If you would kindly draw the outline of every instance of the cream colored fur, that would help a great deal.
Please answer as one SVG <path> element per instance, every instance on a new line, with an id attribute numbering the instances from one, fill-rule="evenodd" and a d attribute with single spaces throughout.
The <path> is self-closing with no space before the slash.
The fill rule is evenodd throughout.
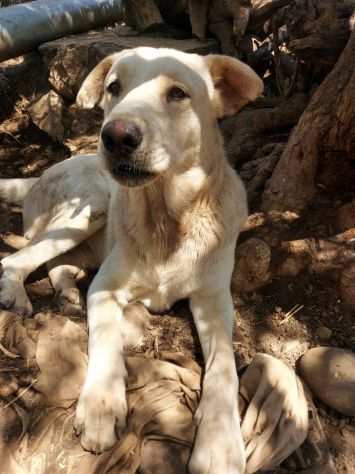
<path id="1" fill-rule="evenodd" d="M 108 173 L 110 160 L 100 139 L 97 156 L 73 158 L 53 167 L 31 188 L 33 212 L 29 208 L 31 241 L 28 247 L 3 260 L 4 273 L 1 282 L 0 301 L 4 301 L 4 287 L 8 289 L 7 304 L 18 287 L 24 299 L 23 282 L 28 273 L 45 260 L 43 254 L 53 258 L 76 247 L 79 242 L 85 241 L 103 262 L 90 287 L 87 300 L 89 335 L 89 367 L 76 411 L 75 428 L 85 449 L 97 452 L 110 448 L 125 425 L 127 410 L 125 392 L 125 368 L 122 353 L 123 348 L 122 319 L 125 306 L 132 301 L 142 301 L 147 308 L 160 311 L 167 309 L 177 300 L 188 297 L 205 359 L 205 372 L 201 401 L 196 417 L 198 429 L 189 469 L 192 474 L 241 474 L 245 468 L 245 455 L 240 429 L 237 401 L 238 385 L 232 345 L 234 311 L 229 287 L 237 237 L 247 215 L 246 195 L 242 183 L 225 158 L 216 118 L 234 113 L 247 102 L 256 98 L 262 91 L 262 82 L 250 68 L 236 60 L 218 55 L 205 58 L 168 49 L 140 48 L 121 52 L 107 58 L 96 67 L 84 82 L 76 101 L 85 108 L 101 103 L 105 112 L 104 125 L 115 119 L 133 120 L 143 132 L 143 140 L 132 159 L 155 176 L 144 185 L 126 185 Z M 181 88 L 189 95 L 186 99 L 175 101 L 166 100 L 172 86 Z M 105 88 L 118 79 L 121 86 L 120 96 L 114 98 Z M 40 203 L 40 185 L 48 194 L 56 188 L 50 204 Z M 52 268 L 66 269 L 68 262 L 58 261 Z M 108 208 L 107 227 L 97 233 L 106 221 L 102 216 Z M 62 291 L 61 278 L 56 277 L 58 290 Z M 65 280 L 73 287 L 73 275 Z M 31 257 L 31 264 L 26 259 L 26 251 Z"/>

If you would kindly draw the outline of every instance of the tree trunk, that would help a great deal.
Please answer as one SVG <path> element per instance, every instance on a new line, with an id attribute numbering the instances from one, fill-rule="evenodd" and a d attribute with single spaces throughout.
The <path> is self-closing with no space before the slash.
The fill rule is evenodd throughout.
<path id="1" fill-rule="evenodd" d="M 341 160 L 340 166 L 331 165 L 333 172 L 337 167 L 341 169 L 346 159 L 355 159 L 355 30 L 353 30 L 348 43 L 334 68 L 318 88 L 291 135 L 287 145 L 263 195 L 263 210 L 291 210 L 299 212 L 305 208 L 315 194 L 317 174 L 324 164 L 334 162 L 336 158 Z M 354 27 L 355 15 L 353 15 L 350 23 Z"/>

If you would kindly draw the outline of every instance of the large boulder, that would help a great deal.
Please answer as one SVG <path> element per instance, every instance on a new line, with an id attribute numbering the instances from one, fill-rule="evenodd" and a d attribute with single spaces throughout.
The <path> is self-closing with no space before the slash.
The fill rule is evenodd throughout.
<path id="1" fill-rule="evenodd" d="M 345 415 L 355 416 L 355 355 L 353 352 L 341 349 L 329 347 L 318 347 L 310 350 L 300 359 L 299 364 L 300 375 L 308 385 L 314 394 L 327 405 Z"/>

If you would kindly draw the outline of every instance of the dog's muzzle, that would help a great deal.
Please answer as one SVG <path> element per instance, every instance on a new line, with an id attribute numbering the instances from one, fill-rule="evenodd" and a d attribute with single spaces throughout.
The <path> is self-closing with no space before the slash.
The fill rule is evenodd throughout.
<path id="1" fill-rule="evenodd" d="M 155 174 L 145 168 L 142 163 L 134 159 L 135 152 L 138 150 L 143 140 L 143 134 L 139 126 L 131 121 L 121 119 L 117 119 L 109 122 L 104 126 L 101 132 L 101 140 L 104 148 L 106 161 L 109 169 L 114 178 L 122 184 L 130 186 L 136 186 L 144 184 L 154 178 Z"/>
<path id="2" fill-rule="evenodd" d="M 121 119 L 117 119 L 107 123 L 103 128 L 101 132 L 101 139 L 105 149 L 109 154 L 119 156 L 128 157 L 134 153 L 143 141 L 143 134 L 139 126 L 133 122 Z"/>
<path id="3" fill-rule="evenodd" d="M 131 180 L 144 181 L 155 176 L 155 174 L 151 172 L 145 170 L 134 164 L 131 164 L 124 161 L 119 161 L 116 163 L 111 163 L 110 170 L 114 177 L 124 179 Z"/>

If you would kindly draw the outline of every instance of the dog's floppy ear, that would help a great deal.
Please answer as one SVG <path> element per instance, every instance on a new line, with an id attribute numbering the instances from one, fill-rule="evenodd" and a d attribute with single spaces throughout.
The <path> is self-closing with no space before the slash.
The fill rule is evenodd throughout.
<path id="1" fill-rule="evenodd" d="M 207 64 L 215 86 L 215 95 L 214 99 L 218 118 L 235 114 L 246 104 L 250 101 L 255 100 L 263 91 L 263 82 L 259 76 L 246 64 L 236 59 L 222 55 L 209 55 L 204 58 Z"/>
<path id="2" fill-rule="evenodd" d="M 76 100 L 77 105 L 85 109 L 90 109 L 99 104 L 103 96 L 104 88 L 104 81 L 108 73 L 117 57 L 117 54 L 112 54 L 104 59 L 94 67 L 94 68 L 89 74 L 84 81 L 77 95 Z"/>

